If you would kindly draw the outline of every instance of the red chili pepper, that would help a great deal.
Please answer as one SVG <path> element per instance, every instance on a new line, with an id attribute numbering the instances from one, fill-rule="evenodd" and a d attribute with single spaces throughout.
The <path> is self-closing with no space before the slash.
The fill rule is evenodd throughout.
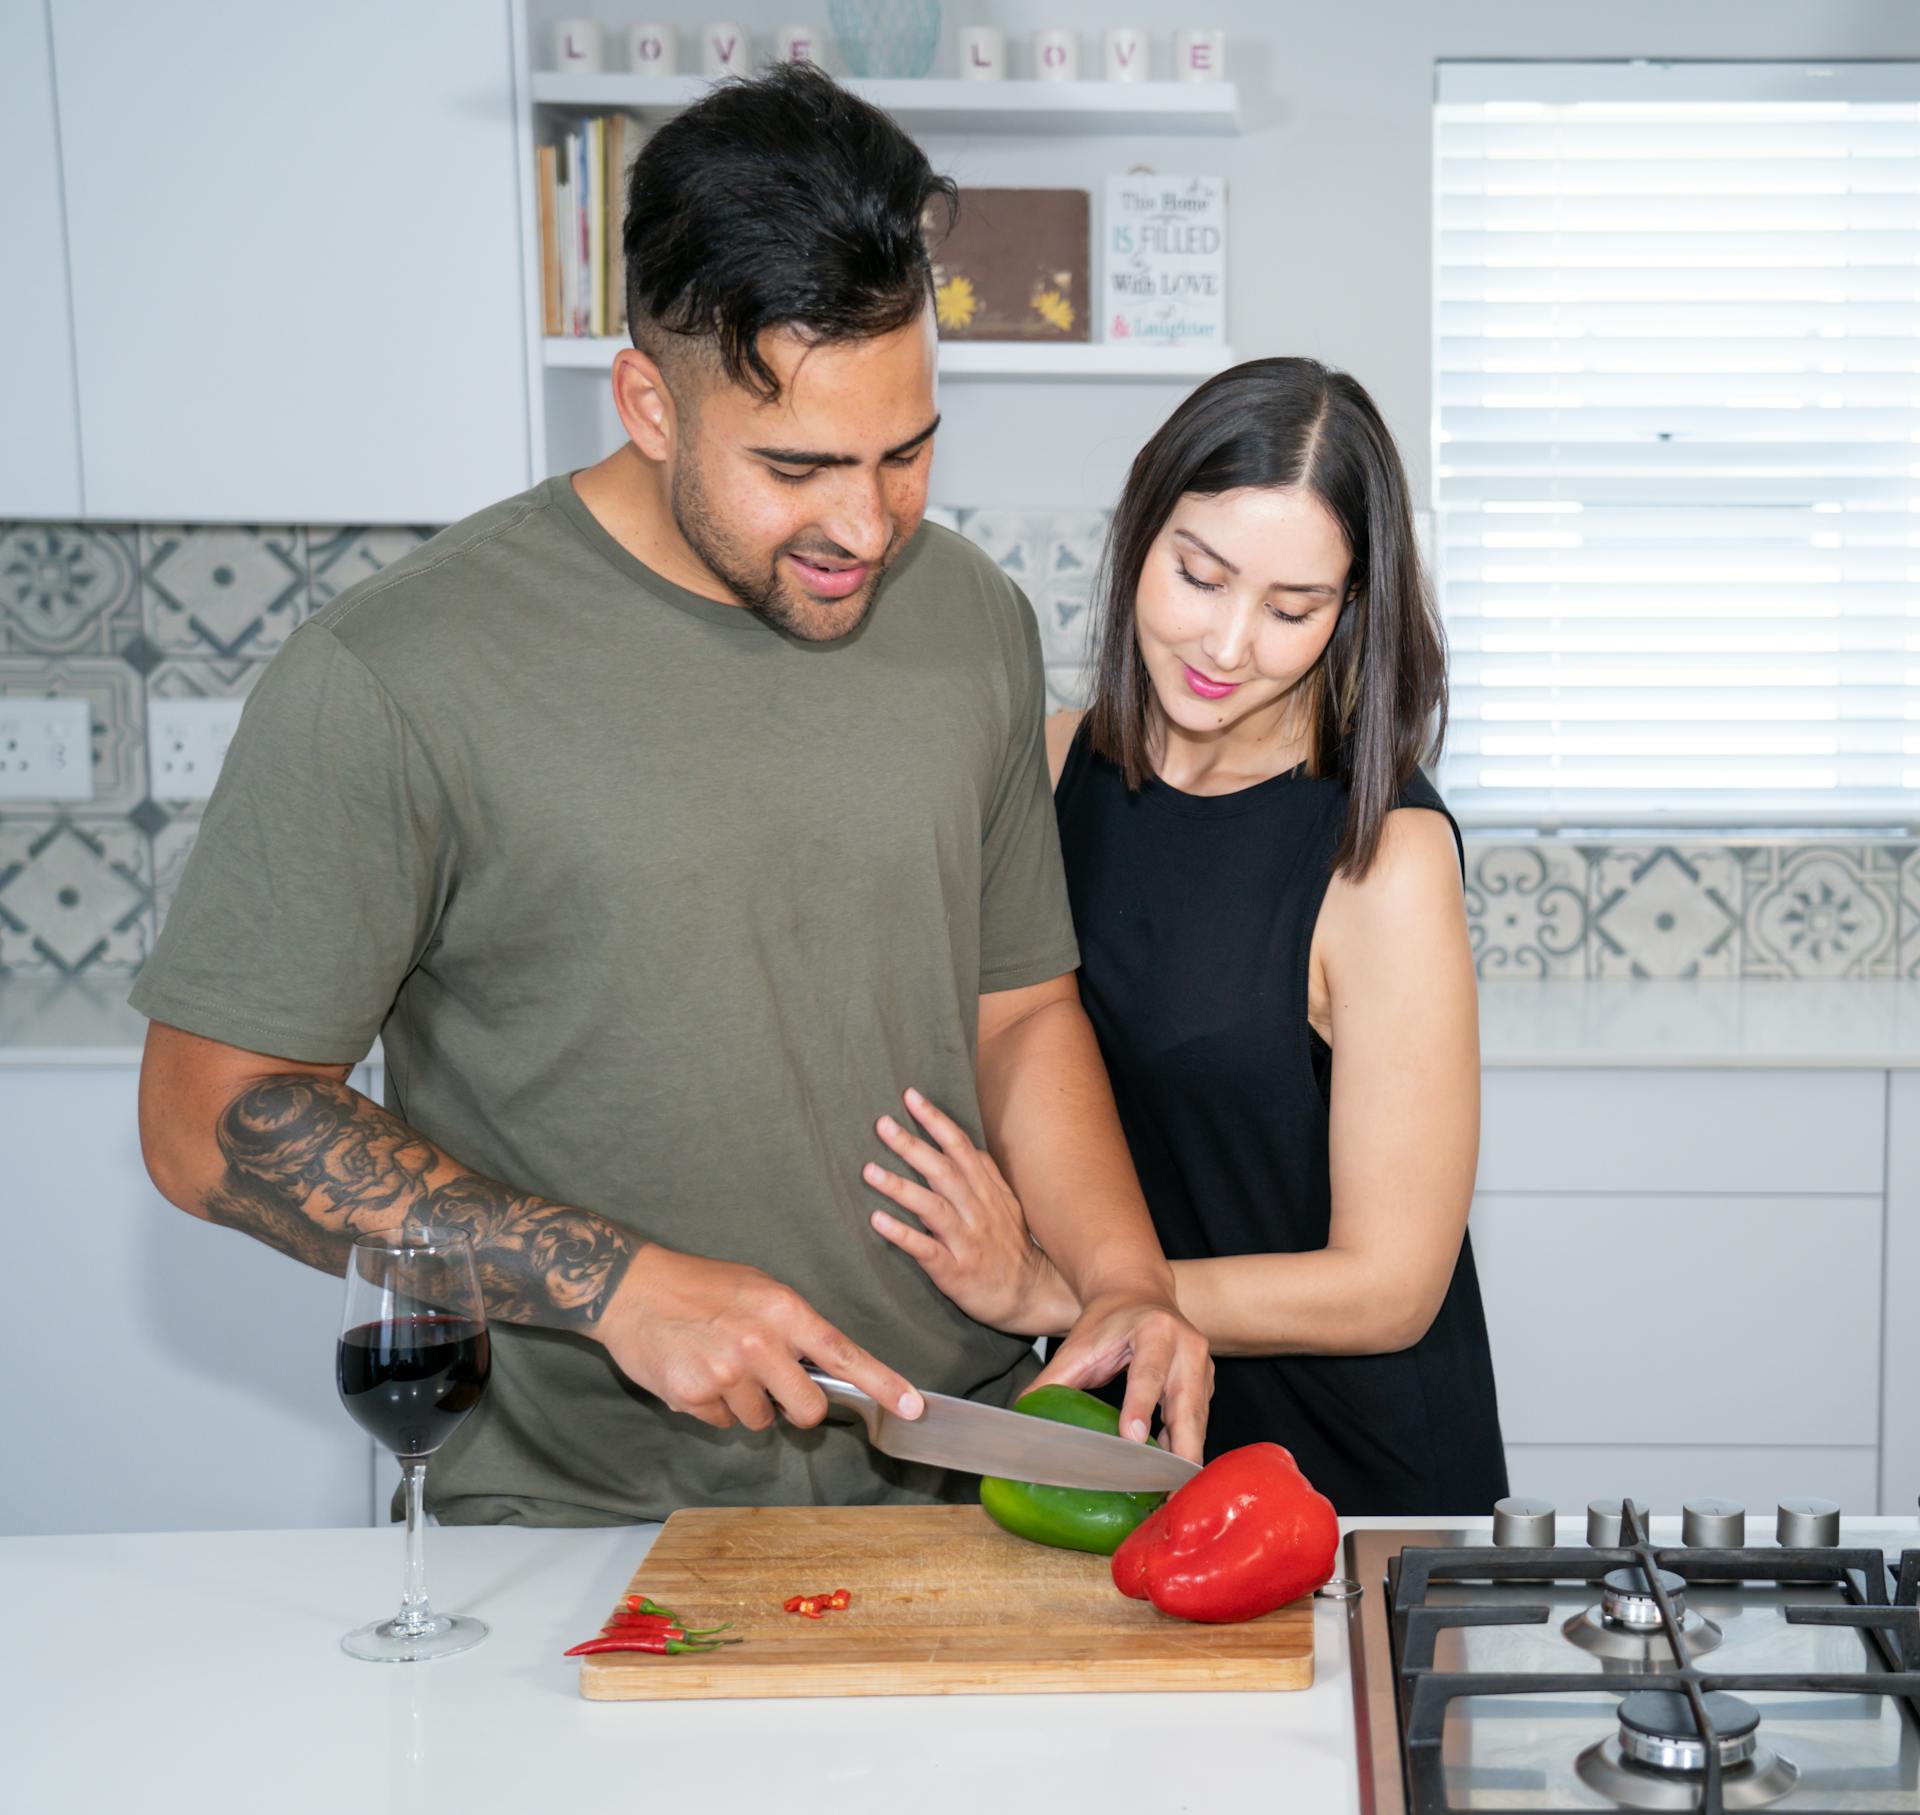
<path id="1" fill-rule="evenodd" d="M 1266 1441 L 1230 1451 L 1209 1464 L 1149 1516 L 1114 1552 L 1110 1568 L 1115 1585 L 1129 1598 L 1150 1600 L 1161 1612 L 1189 1620 L 1226 1624 L 1267 1614 L 1324 1584 L 1331 1575 L 1339 1535 L 1334 1506 L 1305 1479 L 1288 1450 Z"/>
<path id="2" fill-rule="evenodd" d="M 851 1597 L 849 1590 L 842 1588 L 834 1591 L 827 1599 L 826 1605 L 836 1610 L 843 1610 L 850 1605 Z"/>
<path id="3" fill-rule="evenodd" d="M 678 1614 L 661 1606 L 650 1597 L 635 1593 L 629 1593 L 623 1599 L 623 1604 L 628 1610 L 638 1613 L 661 1617 L 677 1623 L 681 1620 Z"/>
<path id="4" fill-rule="evenodd" d="M 703 1639 L 672 1628 L 647 1629 L 624 1629 L 605 1633 L 568 1649 L 564 1655 L 570 1657 L 616 1652 L 639 1652 L 657 1655 L 672 1655 L 713 1651 L 740 1640 Z"/>
<path id="5" fill-rule="evenodd" d="M 655 1616 L 638 1616 L 628 1613 L 618 1613 L 602 1627 L 602 1633 L 631 1632 L 637 1633 L 658 1632 L 670 1637 L 704 1638 L 730 1629 L 730 1623 L 707 1629 L 687 1629 Z"/>

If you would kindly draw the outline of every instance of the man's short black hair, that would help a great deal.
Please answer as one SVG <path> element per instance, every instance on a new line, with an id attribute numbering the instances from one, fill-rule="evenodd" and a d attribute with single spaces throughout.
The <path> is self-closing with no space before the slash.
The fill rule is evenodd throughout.
<path id="1" fill-rule="evenodd" d="M 958 194 L 951 179 L 934 174 L 923 152 L 886 113 L 859 99 L 810 64 L 784 64 L 754 79 L 727 81 L 656 131 L 631 169 L 623 237 L 630 325 L 634 344 L 657 359 L 672 352 L 669 336 L 708 342 L 729 378 L 772 401 L 780 385 L 758 346 L 764 330 L 786 327 L 822 344 L 868 338 L 904 327 L 926 306 L 932 285 L 922 220 L 936 203 L 950 225 Z"/>

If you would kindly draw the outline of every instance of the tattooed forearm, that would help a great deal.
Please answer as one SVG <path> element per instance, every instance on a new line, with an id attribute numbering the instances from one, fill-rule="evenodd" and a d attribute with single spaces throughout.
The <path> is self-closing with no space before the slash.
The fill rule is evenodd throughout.
<path id="1" fill-rule="evenodd" d="M 578 1330 L 590 1328 L 612 1297 L 640 1241 L 632 1233 L 591 1212 L 516 1190 L 460 1166 L 396 1117 L 343 1084 L 305 1074 L 264 1079 L 244 1092 L 224 1111 L 217 1132 L 226 1172 L 201 1205 L 212 1221 L 241 1230 L 312 1266 L 343 1274 L 347 1249 L 358 1235 L 411 1222 L 458 1228 L 471 1236 L 489 1314 L 502 1320 Z"/>
<path id="2" fill-rule="evenodd" d="M 493 1314 L 514 1322 L 591 1324 L 608 1301 L 638 1243 L 630 1233 L 593 1214 L 532 1195 L 516 1194 L 493 1180 L 469 1174 L 438 1188 L 429 1199 L 431 1221 L 465 1230 L 472 1237 L 487 1303 Z"/>

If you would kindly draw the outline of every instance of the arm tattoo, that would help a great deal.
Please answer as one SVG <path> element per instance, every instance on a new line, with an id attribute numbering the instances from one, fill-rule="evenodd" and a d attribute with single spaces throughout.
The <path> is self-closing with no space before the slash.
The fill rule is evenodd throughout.
<path id="1" fill-rule="evenodd" d="M 504 1321 L 589 1330 L 609 1302 L 641 1240 L 603 1217 L 466 1172 L 431 1188 L 428 1179 L 445 1157 L 416 1131 L 344 1084 L 300 1073 L 262 1080 L 238 1096 L 221 1117 L 216 1133 L 226 1164 L 225 1176 L 201 1204 L 210 1220 L 245 1232 L 311 1266 L 344 1274 L 348 1248 L 358 1235 L 411 1222 L 458 1228 L 471 1236 L 488 1314 Z"/>

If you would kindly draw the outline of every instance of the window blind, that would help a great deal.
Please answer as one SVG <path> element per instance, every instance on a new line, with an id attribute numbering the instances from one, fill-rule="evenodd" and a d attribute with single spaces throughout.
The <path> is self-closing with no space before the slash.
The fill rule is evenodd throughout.
<path id="1" fill-rule="evenodd" d="M 1452 723 L 1441 778 L 1455 811 L 1478 822 L 1554 826 L 1911 824 L 1920 813 L 1920 65 L 1441 64 L 1435 109 L 1434 372 L 1435 565 L 1452 653 Z"/>

